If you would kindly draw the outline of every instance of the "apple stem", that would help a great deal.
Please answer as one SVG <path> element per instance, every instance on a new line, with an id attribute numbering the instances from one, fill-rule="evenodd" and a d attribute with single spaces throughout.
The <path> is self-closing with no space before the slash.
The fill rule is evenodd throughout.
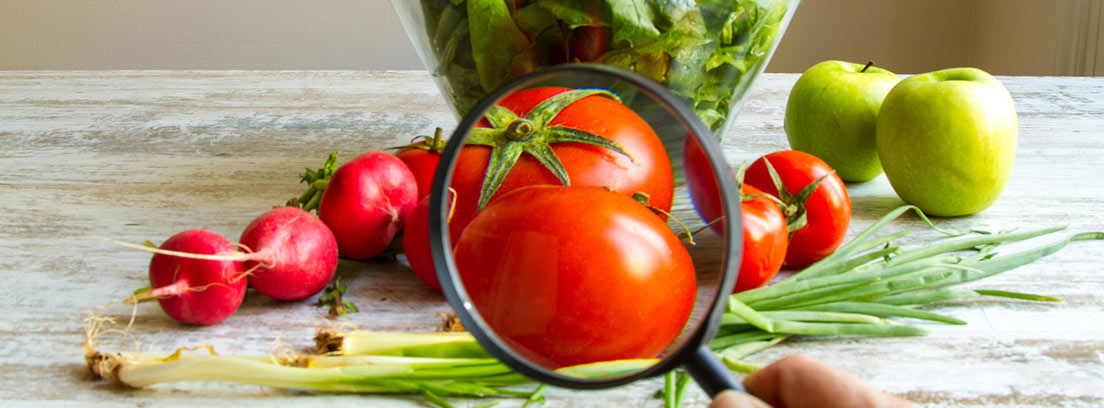
<path id="1" fill-rule="evenodd" d="M 865 73 L 870 67 L 874 65 L 874 62 L 872 61 L 868 61 L 864 67 L 860 72 L 861 73 Z"/>

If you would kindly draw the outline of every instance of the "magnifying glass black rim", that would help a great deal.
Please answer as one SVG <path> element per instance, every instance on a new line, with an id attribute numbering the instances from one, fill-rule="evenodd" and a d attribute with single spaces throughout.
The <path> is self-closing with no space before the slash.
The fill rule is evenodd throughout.
<path id="1" fill-rule="evenodd" d="M 712 137 L 712 132 L 698 118 L 689 106 L 659 83 L 634 72 L 614 66 L 584 63 L 559 65 L 543 69 L 517 78 L 491 92 L 476 104 L 460 122 L 442 153 L 432 185 L 428 214 L 429 240 L 434 266 L 444 294 L 464 326 L 491 355 L 517 372 L 536 381 L 559 387 L 582 389 L 600 389 L 626 384 L 641 378 L 666 372 L 690 358 L 717 330 L 729 295 L 735 285 L 742 249 L 742 233 L 739 190 L 724 159 Z M 634 85 L 671 107 L 701 146 L 717 179 L 727 223 L 722 271 L 724 275 L 713 305 L 703 324 L 688 337 L 679 348 L 655 364 L 631 375 L 609 379 L 590 379 L 559 374 L 525 363 L 526 359 L 507 347 L 503 343 L 478 314 L 462 286 L 454 263 L 447 225 L 449 207 L 446 200 L 457 157 L 470 129 L 475 127 L 482 117 L 471 113 L 484 112 L 509 93 L 528 85 L 569 72 L 579 72 L 612 76 Z"/>

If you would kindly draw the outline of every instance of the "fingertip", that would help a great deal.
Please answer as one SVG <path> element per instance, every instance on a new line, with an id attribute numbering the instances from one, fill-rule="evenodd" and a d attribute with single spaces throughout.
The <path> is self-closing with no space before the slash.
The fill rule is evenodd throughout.
<path id="1" fill-rule="evenodd" d="M 712 402 L 709 406 L 711 408 L 770 408 L 770 405 L 748 394 L 732 390 L 725 390 L 715 396 Z"/>

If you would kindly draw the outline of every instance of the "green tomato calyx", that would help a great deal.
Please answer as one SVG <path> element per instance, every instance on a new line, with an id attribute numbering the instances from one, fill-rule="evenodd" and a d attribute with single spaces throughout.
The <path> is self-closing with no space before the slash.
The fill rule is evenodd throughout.
<path id="1" fill-rule="evenodd" d="M 763 159 L 773 183 L 778 191 L 779 207 L 786 218 L 788 231 L 792 238 L 793 232 L 806 226 L 807 224 L 807 213 L 805 207 L 806 203 L 812 194 L 818 187 L 825 178 L 834 173 L 834 170 L 824 175 L 805 186 L 795 194 L 791 194 L 784 185 L 780 177 L 767 158 L 765 156 Z"/>
<path id="2" fill-rule="evenodd" d="M 551 96 L 538 104 L 523 118 L 506 108 L 498 105 L 492 106 L 484 116 L 491 126 L 487 128 L 479 127 L 472 130 L 467 143 L 492 147 L 491 157 L 484 177 L 478 202 L 478 209 L 482 210 L 501 185 L 504 179 L 523 153 L 529 154 L 554 175 L 565 186 L 570 186 L 570 180 L 566 170 L 552 149 L 550 144 L 572 142 L 594 145 L 612 150 L 633 160 L 632 156 L 616 143 L 604 137 L 564 126 L 549 124 L 566 107 L 584 98 L 594 95 L 601 95 L 621 103 L 617 95 L 605 89 L 574 89 Z"/>
<path id="3" fill-rule="evenodd" d="M 750 201 L 762 197 L 774 203 L 780 208 L 783 209 L 783 213 L 786 214 L 786 208 L 791 207 L 780 199 L 770 194 L 761 192 L 754 194 L 748 194 L 743 192 L 743 181 L 749 164 L 745 162 L 737 170 L 735 176 L 737 183 L 740 187 L 740 195 L 741 203 Z"/>

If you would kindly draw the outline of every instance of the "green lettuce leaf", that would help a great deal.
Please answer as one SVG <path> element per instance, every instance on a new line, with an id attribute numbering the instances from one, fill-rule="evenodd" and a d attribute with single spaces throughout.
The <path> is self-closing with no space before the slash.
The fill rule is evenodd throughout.
<path id="1" fill-rule="evenodd" d="M 530 46 L 529 40 L 517 26 L 505 1 L 501 0 L 466 0 L 468 20 L 479 23 L 469 24 L 472 54 L 480 81 L 484 89 L 488 91 L 495 89 L 509 78 L 510 68 L 517 63 L 517 57 Z"/>
<path id="2" fill-rule="evenodd" d="M 607 0 L 611 18 L 612 27 L 614 31 L 613 42 L 625 41 L 631 46 L 646 42 L 659 36 L 660 32 L 652 22 L 652 9 L 645 0 Z"/>
<path id="3" fill-rule="evenodd" d="M 608 17 L 608 7 L 593 0 L 538 0 L 536 4 L 543 9 L 549 12 L 569 28 L 573 28 L 581 26 L 609 26 L 604 22 L 609 21 Z"/>

